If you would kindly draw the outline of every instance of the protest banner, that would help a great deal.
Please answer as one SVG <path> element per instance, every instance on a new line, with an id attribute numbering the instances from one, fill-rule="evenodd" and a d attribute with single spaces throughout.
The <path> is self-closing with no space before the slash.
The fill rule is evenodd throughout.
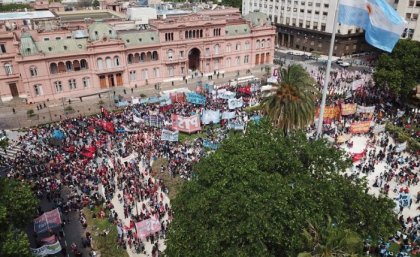
<path id="1" fill-rule="evenodd" d="M 188 133 L 192 133 L 201 130 L 200 120 L 198 115 L 194 115 L 189 117 L 184 117 L 176 114 L 172 114 L 171 118 L 172 122 L 172 128 L 173 130 L 177 130 Z"/>
<path id="2" fill-rule="evenodd" d="M 363 133 L 367 133 L 369 130 L 371 125 L 371 121 L 364 121 L 360 122 L 355 122 L 350 125 L 350 132 L 353 134 Z"/>
<path id="3" fill-rule="evenodd" d="M 42 246 L 38 248 L 31 248 L 32 253 L 36 256 L 43 257 L 43 256 L 52 255 L 60 252 L 62 249 L 61 245 L 59 241 L 54 242 L 56 243 L 51 244 L 47 244 Z"/>
<path id="4" fill-rule="evenodd" d="M 364 151 L 360 153 L 354 153 L 352 157 L 352 161 L 355 162 L 362 160 L 365 156 L 366 155 L 366 151 Z"/>
<path id="5" fill-rule="evenodd" d="M 151 218 L 138 222 L 135 224 L 137 232 L 137 235 L 139 239 L 143 239 L 150 235 L 160 231 L 161 227 L 161 225 L 158 219 L 152 218 Z"/>
<path id="6" fill-rule="evenodd" d="M 104 131 L 111 133 L 115 133 L 115 128 L 113 123 L 111 122 L 102 121 L 102 127 Z"/>
<path id="7" fill-rule="evenodd" d="M 133 115 L 133 121 L 137 123 L 144 122 L 144 120 L 138 117 L 134 114 Z"/>
<path id="8" fill-rule="evenodd" d="M 357 104 L 341 104 L 341 115 L 343 116 L 355 114 L 357 109 Z"/>
<path id="9" fill-rule="evenodd" d="M 373 133 L 377 134 L 385 131 L 386 127 L 386 125 L 384 124 L 380 125 L 382 124 L 378 124 L 376 125 L 375 125 L 372 131 Z"/>
<path id="10" fill-rule="evenodd" d="M 244 130 L 245 128 L 245 124 L 243 122 L 235 121 L 229 121 L 227 126 L 229 130 L 230 129 L 239 130 Z"/>
<path id="11" fill-rule="evenodd" d="M 182 92 L 173 92 L 175 93 L 170 93 L 170 96 L 172 103 L 181 103 L 185 102 L 185 94 Z"/>
<path id="12" fill-rule="evenodd" d="M 61 217 L 58 208 L 55 209 L 51 211 L 50 211 L 43 214 L 39 217 L 35 219 L 34 220 L 34 232 L 38 234 L 42 233 L 55 228 L 61 227 Z"/>
<path id="13" fill-rule="evenodd" d="M 170 97 L 166 95 L 164 95 L 159 98 L 160 102 L 160 106 L 167 106 L 172 104 L 172 101 Z"/>
<path id="14" fill-rule="evenodd" d="M 204 110 L 202 114 L 202 123 L 208 125 L 206 124 L 215 123 L 219 123 L 220 121 L 220 110 L 215 111 L 211 110 Z"/>
<path id="15" fill-rule="evenodd" d="M 191 93 L 187 93 L 187 102 L 195 104 L 204 105 L 206 104 L 206 98 L 198 93 L 190 92 Z"/>
<path id="16" fill-rule="evenodd" d="M 235 98 L 236 94 L 235 92 L 228 91 L 225 89 L 219 89 L 221 90 L 217 90 L 217 98 L 228 100 L 229 99 Z"/>
<path id="17" fill-rule="evenodd" d="M 375 109 L 375 106 L 365 106 L 357 105 L 357 111 L 355 112 L 360 113 L 374 113 Z"/>
<path id="18" fill-rule="evenodd" d="M 338 142 L 336 143 L 342 143 L 346 142 L 351 139 L 352 135 L 350 134 L 342 134 L 344 135 L 340 135 L 338 136 L 336 141 Z"/>
<path id="19" fill-rule="evenodd" d="M 243 99 L 241 98 L 237 99 L 235 98 L 231 98 L 233 99 L 228 99 L 228 105 L 229 109 L 234 109 L 239 108 L 243 106 Z"/>
<path id="20" fill-rule="evenodd" d="M 235 114 L 236 115 L 234 111 L 231 112 L 225 111 L 222 113 L 222 119 L 230 119 L 235 118 Z"/>
<path id="21" fill-rule="evenodd" d="M 336 119 L 340 117 L 340 108 L 337 106 L 326 106 L 324 110 L 324 120 L 331 119 Z M 320 108 L 318 107 L 316 111 L 316 117 L 319 117 L 320 112 Z"/>
<path id="22" fill-rule="evenodd" d="M 398 199 L 399 206 L 405 208 L 405 207 L 409 207 L 411 205 L 412 201 L 411 197 L 409 193 L 402 192 L 400 193 L 399 194 L 399 195 L 397 199 Z"/>
<path id="23" fill-rule="evenodd" d="M 141 98 L 140 100 L 140 104 L 148 104 L 149 102 L 149 98 Z"/>
<path id="24" fill-rule="evenodd" d="M 149 116 L 144 116 L 144 121 L 147 126 L 160 128 L 163 127 L 164 121 L 163 123 L 163 118 L 158 115 L 147 115 Z"/>
<path id="25" fill-rule="evenodd" d="M 140 99 L 138 98 L 132 97 L 132 103 L 133 105 L 138 104 L 140 103 Z"/>
<path id="26" fill-rule="evenodd" d="M 218 149 L 219 148 L 219 144 L 215 143 L 214 142 L 207 139 L 204 139 L 203 142 L 203 147 L 208 148 L 214 150 Z"/>
<path id="27" fill-rule="evenodd" d="M 402 151 L 406 150 L 407 146 L 407 142 L 403 142 L 405 143 L 397 144 L 396 149 L 395 151 L 398 152 L 402 152 Z"/>
<path id="28" fill-rule="evenodd" d="M 165 129 L 163 129 L 161 133 L 161 140 L 164 141 L 177 142 L 179 137 L 179 131 L 172 131 Z"/>
<path id="29" fill-rule="evenodd" d="M 237 89 L 238 92 L 248 95 L 249 95 L 253 94 L 251 92 L 251 85 L 249 85 L 247 86 L 241 87 Z"/>

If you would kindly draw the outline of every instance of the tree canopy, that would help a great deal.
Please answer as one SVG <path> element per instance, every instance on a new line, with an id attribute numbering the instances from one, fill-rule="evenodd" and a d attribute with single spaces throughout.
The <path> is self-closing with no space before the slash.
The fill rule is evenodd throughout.
<path id="1" fill-rule="evenodd" d="M 27 4 L 22 4 L 12 3 L 10 4 L 4 4 L 0 5 L 0 12 L 8 12 L 17 11 L 21 11 L 25 10 L 25 7 L 27 10 L 31 10 L 32 8 L 31 6 Z"/>
<path id="2" fill-rule="evenodd" d="M 166 253 L 168 257 L 211 256 L 296 256 L 302 252 L 311 252 L 306 243 L 304 232 L 310 223 L 317 228 L 327 227 L 330 220 L 337 228 L 362 238 L 369 236 L 375 238 L 393 233 L 398 225 L 393 209 L 394 204 L 391 200 L 381 197 L 376 197 L 365 193 L 366 184 L 361 181 L 350 181 L 338 173 L 349 167 L 350 161 L 344 157 L 342 152 L 331 147 L 324 141 L 308 141 L 304 133 L 294 133 L 286 137 L 281 131 L 273 128 L 265 121 L 257 125 L 251 125 L 245 134 L 235 134 L 229 137 L 216 152 L 201 160 L 194 168 L 196 175 L 190 182 L 184 184 L 172 203 L 175 217 L 169 228 Z"/>
<path id="3" fill-rule="evenodd" d="M 379 86 L 389 90 L 398 97 L 405 99 L 409 97 L 414 87 L 420 83 L 420 42 L 409 40 L 399 40 L 392 53 L 385 53 L 381 55 L 375 67 L 375 71 L 373 75 L 375 83 Z"/>
<path id="4" fill-rule="evenodd" d="M 4 179 L 0 179 L 0 256 L 5 257 L 13 257 L 17 256 L 24 257 L 31 257 L 32 254 L 29 248 L 29 242 L 27 236 L 23 231 L 24 227 L 31 221 L 34 216 L 38 202 L 28 185 L 14 180 Z"/>

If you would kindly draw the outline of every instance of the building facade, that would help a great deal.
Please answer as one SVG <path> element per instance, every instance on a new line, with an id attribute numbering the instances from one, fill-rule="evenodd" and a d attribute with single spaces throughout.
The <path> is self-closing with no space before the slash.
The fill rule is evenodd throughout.
<path id="1" fill-rule="evenodd" d="M 245 15 L 251 12 L 259 11 L 268 15 L 271 20 L 277 27 L 277 45 L 309 52 L 315 51 L 327 54 L 329 49 L 329 45 L 334 22 L 334 16 L 338 1 L 324 0 L 243 0 L 242 5 L 242 13 Z M 338 24 L 334 53 L 335 56 L 342 56 L 371 50 L 372 48 L 365 42 L 363 30 L 357 27 Z M 408 26 L 401 38 L 411 38 L 415 40 L 420 40 L 420 30 L 418 18 L 418 14 L 420 9 L 420 0 L 393 0 L 389 3 L 408 21 Z"/>
<path id="2" fill-rule="evenodd" d="M 229 10 L 221 12 L 209 11 L 150 20 L 148 26 L 133 27 L 124 18 L 117 22 L 113 14 L 110 21 L 99 22 L 87 19 L 82 23 L 70 18 L 68 24 L 63 23 L 64 18 L 41 18 L 30 21 L 18 20 L 1 28 L 5 31 L 0 32 L 0 61 L 3 67 L 0 71 L 0 93 L 3 102 L 18 97 L 25 98 L 30 102 L 34 102 L 71 97 L 78 97 L 109 90 L 113 87 L 137 88 L 164 82 L 188 79 L 195 73 L 201 73 L 205 75 L 251 69 L 255 66 L 272 64 L 274 52 L 275 28 L 264 14 L 252 13 L 243 17 L 237 11 Z"/>

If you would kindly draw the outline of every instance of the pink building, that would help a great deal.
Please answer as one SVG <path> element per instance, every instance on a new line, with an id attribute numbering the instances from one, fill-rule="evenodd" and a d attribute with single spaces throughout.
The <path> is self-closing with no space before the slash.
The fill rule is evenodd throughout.
<path id="1" fill-rule="evenodd" d="M 50 17 L 49 13 L 32 19 L 0 20 L 0 62 L 3 67 L 0 71 L 0 96 L 4 102 L 17 97 L 25 98 L 30 102 L 44 101 L 48 99 L 59 99 L 65 97 L 78 97 L 107 91 L 110 87 L 142 87 L 162 82 L 175 81 L 191 78 L 197 72 L 206 76 L 211 74 L 247 70 L 259 65 L 273 64 L 275 29 L 263 13 L 252 13 L 242 18 L 239 12 L 233 9 L 226 9 L 164 17 L 150 21 L 148 26 L 139 27 L 133 22 L 128 22 L 123 18 L 115 20 L 115 14 L 110 21 L 103 17 L 101 22 L 90 19 L 81 22 L 70 18 L 71 14 L 61 17 Z"/>

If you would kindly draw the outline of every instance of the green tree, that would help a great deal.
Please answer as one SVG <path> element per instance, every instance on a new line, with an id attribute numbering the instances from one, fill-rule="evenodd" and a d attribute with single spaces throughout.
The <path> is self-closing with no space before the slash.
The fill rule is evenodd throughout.
<path id="1" fill-rule="evenodd" d="M 381 55 L 375 67 L 375 71 L 373 76 L 375 84 L 385 89 L 389 90 L 397 97 L 401 97 L 402 100 L 406 99 L 411 95 L 412 91 L 417 84 L 420 83 L 420 42 L 409 40 L 400 40 L 395 47 L 392 53 L 385 53 Z"/>
<path id="2" fill-rule="evenodd" d="M 38 203 L 29 186 L 23 182 L 7 179 L 0 179 L 0 256 L 5 257 L 13 257 L 17 256 L 22 257 L 32 257 L 32 254 L 29 248 L 29 242 L 27 236 L 23 231 L 24 227 L 32 220 L 36 212 L 36 208 Z"/>
<path id="3" fill-rule="evenodd" d="M 262 100 L 261 107 L 263 111 L 272 121 L 275 125 L 286 133 L 294 129 L 303 128 L 313 121 L 315 110 L 315 105 L 318 92 L 314 86 L 315 82 L 311 76 L 307 73 L 301 65 L 292 65 L 287 68 L 283 68 L 280 73 L 281 75 L 281 81 L 277 86 L 276 91 L 271 95 Z"/>
<path id="4" fill-rule="evenodd" d="M 33 8 L 30 5 L 26 4 L 17 4 L 14 3 L 10 4 L 6 4 L 0 5 L 0 12 L 6 12 L 21 11 L 25 10 L 25 7 L 27 10 L 31 10 Z"/>
<path id="5" fill-rule="evenodd" d="M 309 222 L 323 228 L 328 225 L 328 216 L 339 229 L 349 230 L 363 238 L 369 235 L 373 238 L 391 235 L 399 225 L 393 212 L 394 203 L 388 199 L 376 197 L 365 193 L 366 184 L 361 181 L 349 181 L 340 174 L 351 164 L 342 152 L 328 146 L 325 141 L 308 141 L 304 133 L 294 133 L 287 137 L 279 129 L 273 129 L 266 120 L 257 125 L 251 125 L 244 134 L 232 134 L 216 152 L 201 160 L 194 168 L 195 176 L 190 182 L 183 185 L 173 202 L 175 217 L 169 228 L 166 253 L 169 257 L 218 256 L 277 256 L 297 256 L 300 252 L 307 251 L 303 232 Z"/>

